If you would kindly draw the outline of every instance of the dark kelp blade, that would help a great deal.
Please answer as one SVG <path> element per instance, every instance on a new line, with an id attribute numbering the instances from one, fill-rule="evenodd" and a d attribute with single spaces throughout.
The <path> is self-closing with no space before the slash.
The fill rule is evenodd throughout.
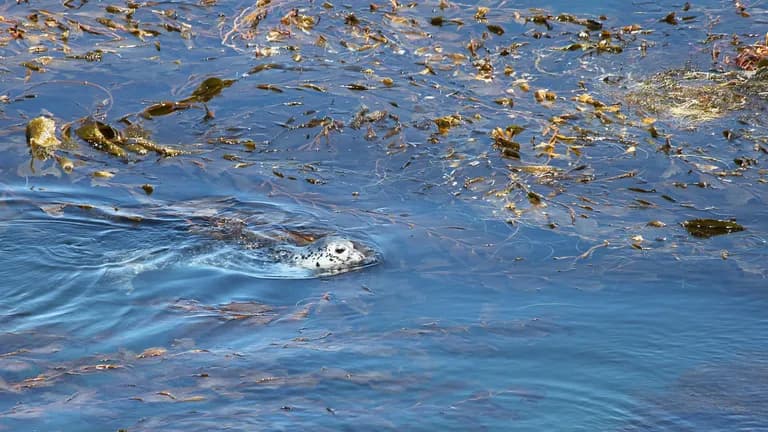
<path id="1" fill-rule="evenodd" d="M 695 237 L 704 238 L 709 238 L 718 235 L 728 234 L 730 233 L 744 231 L 744 227 L 732 221 L 719 220 L 713 219 L 693 219 L 682 223 L 683 227 L 692 235 Z"/>
<path id="2" fill-rule="evenodd" d="M 179 102 L 181 103 L 194 102 L 207 102 L 216 96 L 220 94 L 222 90 L 232 85 L 236 80 L 225 80 L 215 77 L 210 77 L 202 82 L 193 92 L 191 96 Z"/>
<path id="3" fill-rule="evenodd" d="M 149 106 L 141 113 L 142 117 L 149 119 L 155 117 L 167 115 L 177 111 L 185 110 L 191 108 L 192 104 L 188 102 L 180 102 L 164 101 Z"/>

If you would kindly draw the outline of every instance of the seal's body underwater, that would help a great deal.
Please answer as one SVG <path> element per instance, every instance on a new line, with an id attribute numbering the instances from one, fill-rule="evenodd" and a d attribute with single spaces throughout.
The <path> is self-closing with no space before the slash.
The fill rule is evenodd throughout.
<path id="1" fill-rule="evenodd" d="M 204 224 L 196 224 L 190 231 L 227 243 L 237 245 L 243 252 L 284 267 L 290 267 L 306 270 L 317 276 L 333 275 L 355 270 L 378 263 L 379 257 L 372 248 L 360 242 L 338 234 L 318 233 L 311 230 L 300 230 L 260 226 L 234 217 L 220 218 L 216 217 L 207 220 Z"/>

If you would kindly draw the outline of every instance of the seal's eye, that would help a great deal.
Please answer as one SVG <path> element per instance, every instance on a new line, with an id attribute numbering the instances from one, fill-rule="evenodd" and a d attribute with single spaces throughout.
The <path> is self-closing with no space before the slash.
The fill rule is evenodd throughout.
<path id="1" fill-rule="evenodd" d="M 346 249 L 342 247 L 338 247 L 333 251 L 337 254 L 341 254 L 344 253 Z"/>

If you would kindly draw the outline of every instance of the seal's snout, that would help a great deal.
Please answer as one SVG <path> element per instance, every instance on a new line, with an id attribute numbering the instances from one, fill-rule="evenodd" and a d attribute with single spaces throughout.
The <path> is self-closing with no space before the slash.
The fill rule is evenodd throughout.
<path id="1" fill-rule="evenodd" d="M 353 241 L 352 244 L 354 248 L 354 258 L 357 263 L 362 265 L 371 264 L 375 263 L 379 261 L 379 255 L 376 250 L 368 245 L 359 242 Z"/>

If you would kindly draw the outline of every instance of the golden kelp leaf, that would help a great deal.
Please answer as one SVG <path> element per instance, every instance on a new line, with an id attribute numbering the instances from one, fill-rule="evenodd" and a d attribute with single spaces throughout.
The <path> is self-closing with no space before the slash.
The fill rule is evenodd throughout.
<path id="1" fill-rule="evenodd" d="M 732 221 L 711 219 L 694 219 L 683 222 L 682 225 L 692 236 L 702 238 L 709 238 L 713 236 L 726 234 L 743 231 L 745 228 L 737 223 Z"/>
<path id="2" fill-rule="evenodd" d="M 232 85 L 236 80 L 225 80 L 215 77 L 210 77 L 205 80 L 195 89 L 190 97 L 184 99 L 179 103 L 192 102 L 208 102 L 214 97 L 220 94 L 223 89 Z"/>
<path id="3" fill-rule="evenodd" d="M 203 396 L 197 395 L 196 396 L 192 396 L 181 399 L 180 402 L 195 402 L 204 401 L 207 399 Z"/>
<path id="4" fill-rule="evenodd" d="M 621 32 L 624 33 L 630 33 L 628 34 L 636 33 L 640 32 L 642 30 L 642 26 L 641 26 L 637 24 L 630 24 L 632 25 L 628 25 L 621 28 Z"/>
<path id="5" fill-rule="evenodd" d="M 601 52 L 617 54 L 623 52 L 623 48 L 619 45 L 611 44 L 611 39 L 607 38 L 599 41 L 596 46 L 597 51 L 603 53 Z"/>
<path id="6" fill-rule="evenodd" d="M 504 97 L 502 98 L 498 98 L 494 100 L 494 102 L 500 105 L 507 107 L 513 107 L 514 105 L 512 98 Z"/>
<path id="7" fill-rule="evenodd" d="M 126 148 L 130 147 L 131 151 L 137 152 L 141 154 L 146 154 L 147 150 L 152 151 L 165 157 L 174 157 L 190 153 L 185 151 L 167 146 L 159 145 L 148 139 L 143 137 L 134 137 L 126 139 Z"/>
<path id="8" fill-rule="evenodd" d="M 259 84 L 258 83 L 257 88 L 264 90 L 267 90 L 279 93 L 283 93 L 283 90 L 276 86 L 271 84 Z"/>
<path id="9" fill-rule="evenodd" d="M 160 35 L 159 31 L 148 29 L 144 29 L 137 27 L 127 28 L 128 32 L 135 36 L 143 41 L 145 36 L 150 36 L 155 37 Z"/>
<path id="10" fill-rule="evenodd" d="M 514 136 L 523 130 L 522 126 L 513 125 L 503 129 L 498 127 L 492 130 L 490 134 L 493 141 L 493 145 L 500 150 L 502 156 L 507 158 L 520 159 L 520 144 L 513 140 Z"/>
<path id="11" fill-rule="evenodd" d="M 64 156 L 55 156 L 55 157 L 57 161 L 60 165 L 63 171 L 69 174 L 73 171 L 74 167 L 74 162 L 70 159 Z"/>
<path id="12" fill-rule="evenodd" d="M 584 50 L 588 49 L 589 46 L 581 43 L 574 43 L 558 48 L 557 49 L 564 51 L 571 51 Z"/>
<path id="13" fill-rule="evenodd" d="M 487 13 L 491 10 L 487 7 L 478 7 L 476 12 L 473 18 L 479 21 L 484 21 L 486 18 Z"/>
<path id="14" fill-rule="evenodd" d="M 76 131 L 77 136 L 86 141 L 93 144 L 93 143 L 97 144 L 104 141 L 119 141 L 121 138 L 118 130 L 108 125 L 98 121 L 90 120 L 82 124 Z"/>
<path id="15" fill-rule="evenodd" d="M 421 75 L 436 75 L 432 66 L 428 64 L 426 64 L 424 68 L 418 73 Z"/>
<path id="16" fill-rule="evenodd" d="M 157 357 L 162 356 L 167 353 L 167 349 L 160 347 L 152 347 L 154 348 L 149 348 L 144 350 L 143 352 L 136 356 L 138 359 L 142 359 L 152 357 Z"/>
<path id="17" fill-rule="evenodd" d="M 306 33 L 315 26 L 315 19 L 310 16 L 300 14 L 299 10 L 298 8 L 294 8 L 284 16 L 280 20 L 281 24 L 286 25 L 286 26 L 291 25 L 295 26 L 301 30 Z"/>
<path id="18" fill-rule="evenodd" d="M 327 91 L 326 89 L 318 85 L 310 83 L 303 83 L 299 86 L 306 88 L 314 90 L 319 92 L 323 92 L 323 93 Z"/>
<path id="19" fill-rule="evenodd" d="M 474 64 L 478 72 L 476 76 L 476 79 L 487 82 L 493 81 L 493 76 L 494 68 L 489 58 L 485 58 L 476 62 Z"/>
<path id="20" fill-rule="evenodd" d="M 522 166 L 518 166 L 513 168 L 513 170 L 520 171 L 527 173 L 532 174 L 538 177 L 546 175 L 556 174 L 562 170 L 555 167 L 547 165 L 524 165 Z"/>
<path id="21" fill-rule="evenodd" d="M 462 120 L 461 116 L 457 114 L 453 114 L 434 119 L 433 122 L 437 125 L 439 134 L 445 134 L 453 127 L 460 125 Z"/>
<path id="22" fill-rule="evenodd" d="M 384 110 L 378 110 L 371 113 L 366 106 L 362 106 L 360 110 L 355 114 L 354 118 L 350 121 L 349 126 L 353 129 L 358 129 L 365 123 L 373 123 L 378 122 L 388 117 L 389 113 Z"/>
<path id="23" fill-rule="evenodd" d="M 658 228 L 662 228 L 666 226 L 666 223 L 663 222 L 658 220 L 652 220 L 654 221 L 650 221 L 645 225 L 652 227 Z"/>
<path id="24" fill-rule="evenodd" d="M 100 62 L 103 58 L 104 51 L 99 49 L 88 51 L 83 54 L 68 55 L 67 58 L 83 60 L 90 62 Z"/>
<path id="25" fill-rule="evenodd" d="M 361 84 L 354 83 L 342 86 L 351 90 L 359 91 L 370 90 L 370 88 L 362 84 Z"/>
<path id="26" fill-rule="evenodd" d="M 100 178 L 110 178 L 114 177 L 115 173 L 108 171 L 104 170 L 101 170 L 93 172 L 93 177 Z"/>
<path id="27" fill-rule="evenodd" d="M 253 74 L 258 73 L 262 71 L 276 69 L 284 69 L 286 68 L 282 65 L 275 63 L 263 63 L 265 64 L 260 64 L 254 67 L 250 70 L 249 69 L 248 74 Z"/>
<path id="28" fill-rule="evenodd" d="M 55 121 L 47 117 L 41 116 L 30 120 L 26 127 L 26 139 L 33 157 L 40 159 L 46 159 L 52 155 L 54 151 L 62 142 L 55 136 Z"/>
<path id="29" fill-rule="evenodd" d="M 115 29 L 124 30 L 125 28 L 121 24 L 117 23 L 112 20 L 108 18 L 102 17 L 97 17 L 95 20 L 99 23 L 111 29 Z"/>
<path id="30" fill-rule="evenodd" d="M 546 89 L 539 89 L 534 92 L 534 96 L 536 101 L 540 103 L 554 101 L 556 98 L 556 94 Z"/>
<path id="31" fill-rule="evenodd" d="M 590 19 L 585 19 L 579 18 L 569 14 L 562 14 L 557 17 L 557 21 L 572 23 L 581 25 L 585 27 L 589 30 L 595 31 L 602 29 L 602 25 L 600 22 Z"/>
<path id="32" fill-rule="evenodd" d="M 605 106 L 605 104 L 593 98 L 591 95 L 585 93 L 579 95 L 572 98 L 572 100 L 583 103 L 591 105 L 597 108 L 600 108 Z"/>
<path id="33" fill-rule="evenodd" d="M 464 183 L 464 187 L 465 189 L 469 189 L 472 184 L 484 181 L 486 177 L 479 176 L 478 177 L 470 178 L 465 180 Z"/>
<path id="34" fill-rule="evenodd" d="M 291 33 L 289 30 L 284 30 L 272 29 L 267 32 L 266 38 L 268 42 L 279 42 L 283 41 L 289 37 Z"/>
<path id="35" fill-rule="evenodd" d="M 107 5 L 105 8 L 106 11 L 113 14 L 118 14 L 127 15 L 132 14 L 135 9 L 129 8 L 125 8 L 118 6 L 111 5 Z"/>
<path id="36" fill-rule="evenodd" d="M 126 152 L 119 144 L 123 140 L 119 131 L 106 124 L 93 120 L 87 120 L 76 131 L 76 135 L 97 149 L 119 157 L 126 157 Z"/>

